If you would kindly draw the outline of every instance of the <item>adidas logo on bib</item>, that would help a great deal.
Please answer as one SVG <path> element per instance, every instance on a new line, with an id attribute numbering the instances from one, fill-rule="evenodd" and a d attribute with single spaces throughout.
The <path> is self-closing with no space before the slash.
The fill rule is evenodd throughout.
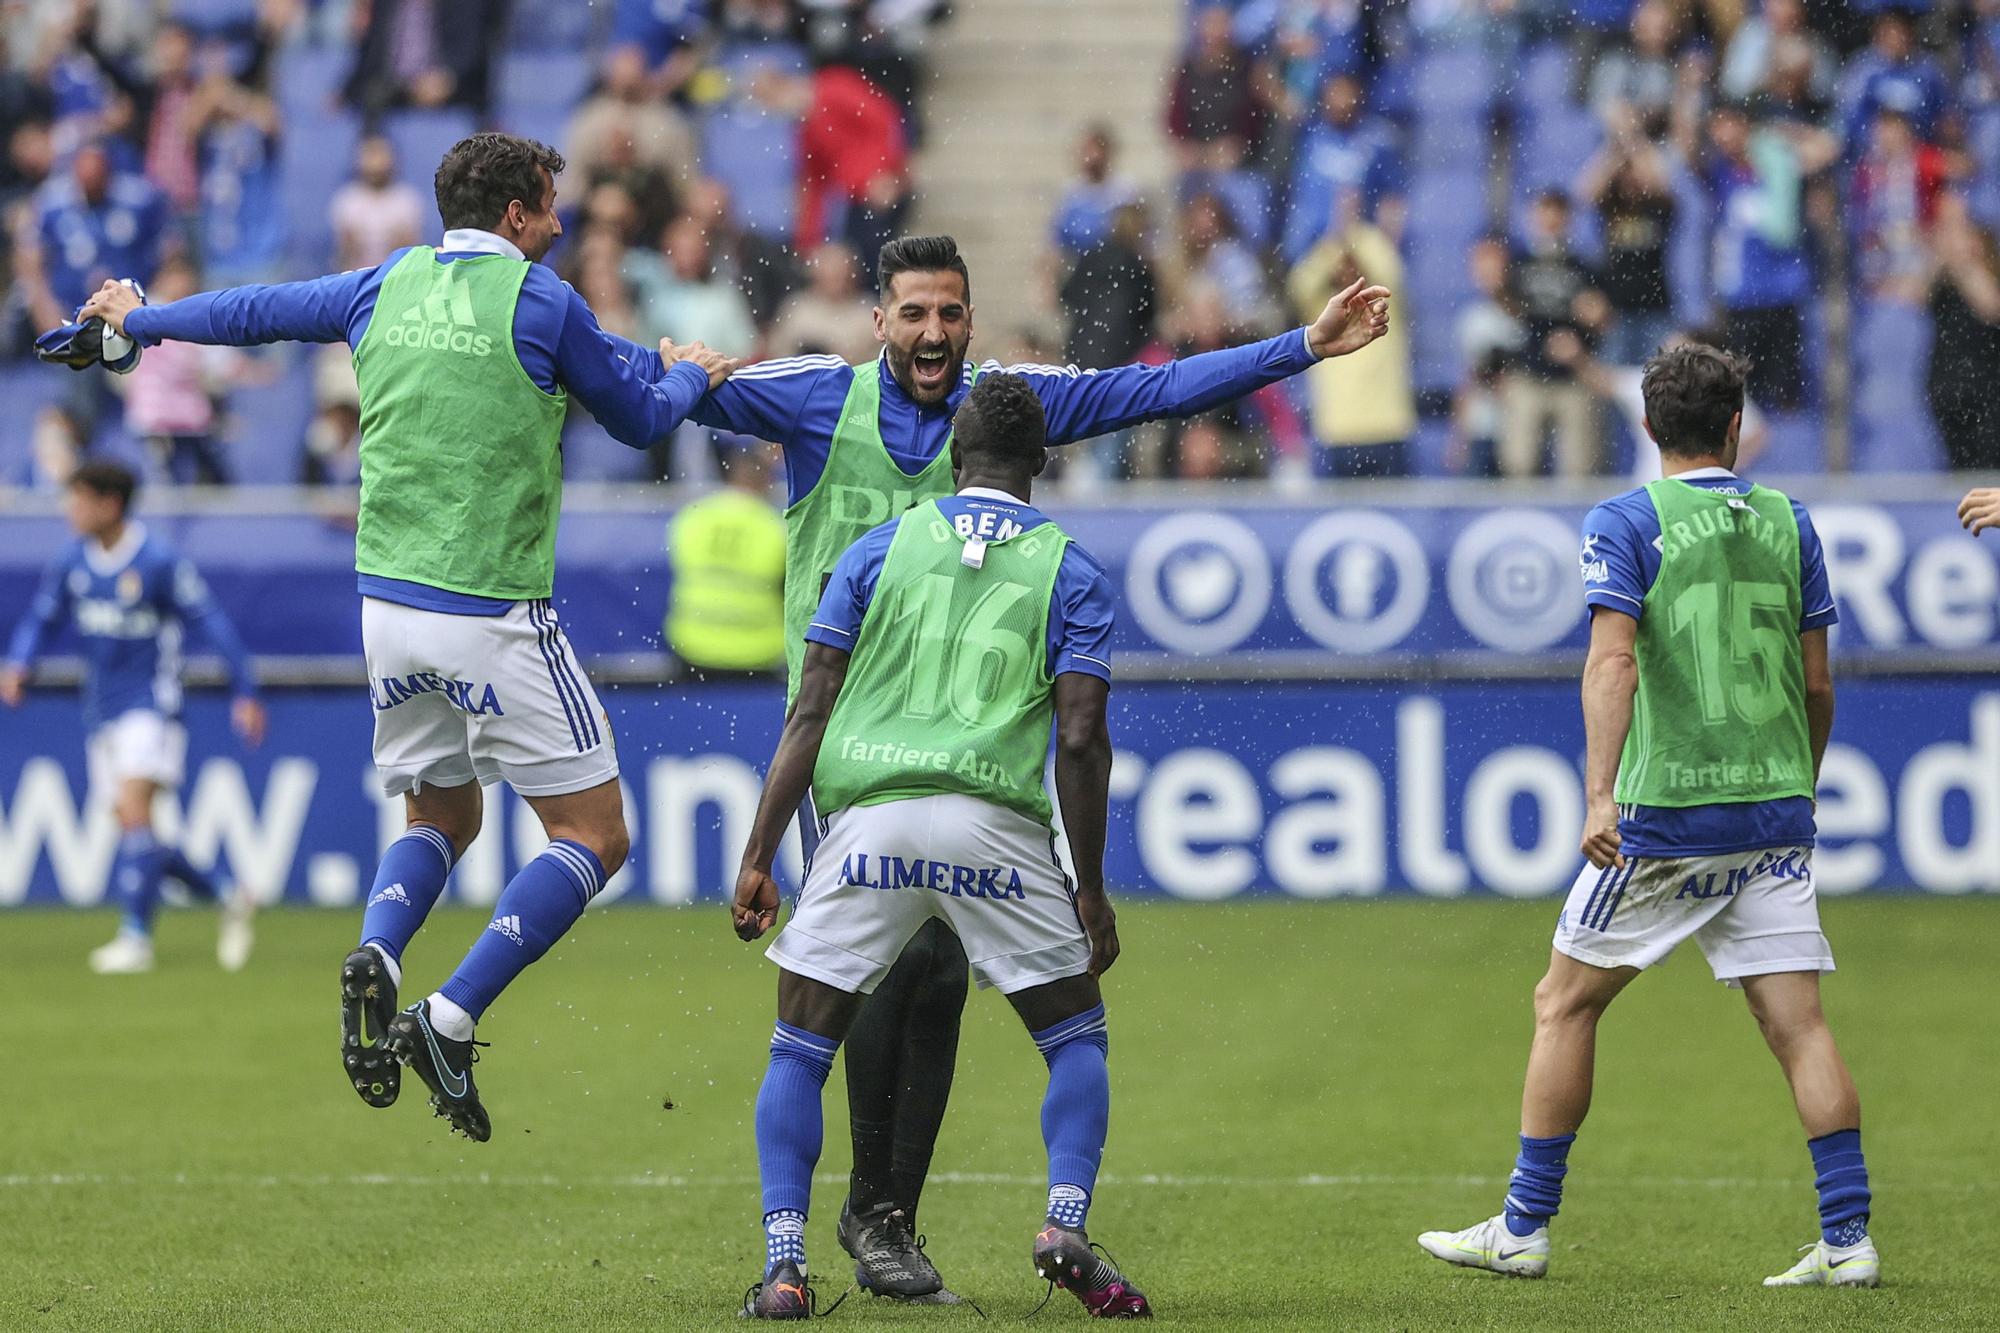
<path id="1" fill-rule="evenodd" d="M 492 336 L 479 332 L 469 288 L 462 276 L 455 276 L 456 263 L 439 264 L 424 300 L 405 309 L 394 324 L 384 332 L 383 341 L 386 346 L 449 352 L 476 357 L 490 356 L 494 346 Z"/>

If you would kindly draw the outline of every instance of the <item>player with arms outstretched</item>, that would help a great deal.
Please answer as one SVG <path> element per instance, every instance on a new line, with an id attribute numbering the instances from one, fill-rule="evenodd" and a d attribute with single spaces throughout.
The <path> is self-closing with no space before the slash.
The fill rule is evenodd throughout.
<path id="1" fill-rule="evenodd" d="M 798 698 L 772 763 L 738 877 L 734 919 L 739 936 L 754 940 L 774 925 L 780 896 L 770 873 L 779 841 L 810 784 L 823 833 L 792 918 L 768 952 L 779 966 L 778 1019 L 756 1112 L 767 1262 L 746 1311 L 762 1319 L 808 1317 L 804 1232 L 813 1170 L 822 1147 L 822 1091 L 841 1039 L 914 934 L 933 920 L 960 941 L 981 984 L 1000 988 L 1024 1021 L 1050 1068 L 1042 1119 L 1049 1169 L 1047 1215 L 1032 1248 L 1036 1269 L 1100 1315 L 1148 1315 L 1146 1297 L 1090 1248 L 1084 1229 L 1110 1113 L 1105 1012 L 1097 980 L 1118 956 L 1115 921 L 1101 875 L 1111 750 L 1106 719 L 1112 599 L 1101 568 L 1028 501 L 1045 461 L 1043 405 L 1025 378 L 994 372 L 981 376 L 958 408 L 950 454 L 957 494 L 925 501 L 871 531 L 839 559 L 809 629 Z M 1056 787 L 1079 881 L 1072 887 L 1058 862 L 1043 779 L 1054 721 Z"/>
<path id="2" fill-rule="evenodd" d="M 718 387 L 691 414 L 705 424 L 781 443 L 788 484 L 785 602 L 788 693 L 797 695 L 809 621 L 836 562 L 866 531 L 916 505 L 951 494 L 950 440 L 954 413 L 980 377 L 1002 369 L 997 362 L 968 363 L 974 316 L 967 265 L 949 236 L 916 236 L 891 241 L 880 250 L 875 324 L 882 355 L 854 366 L 833 355 L 799 356 L 749 366 Z M 967 958 L 952 932 L 937 923 L 924 926 L 863 1008 L 848 1038 L 846 1064 L 854 1167 L 839 1231 L 863 1287 L 879 1294 L 917 1299 L 942 1292 L 942 1278 L 915 1240 L 916 1211 L 949 1094 L 967 982 Z M 1387 331 L 1389 291 L 1356 282 L 1331 300 L 1317 321 L 1262 341 L 1169 362 L 1090 371 L 1050 366 L 1011 366 L 1042 402 L 1051 446 L 1097 437 L 1150 419 L 1196 415 L 1302 371 L 1322 359 L 1356 352 Z M 810 854 L 816 820 L 804 809 L 798 823 Z"/>
<path id="3" fill-rule="evenodd" d="M 218 961 L 228 971 L 243 968 L 252 947 L 251 898 L 243 885 L 224 890 L 154 833 L 153 814 L 157 794 L 182 782 L 187 737 L 178 720 L 182 696 L 180 652 L 183 626 L 194 625 L 228 662 L 234 696 L 232 722 L 248 745 L 260 744 L 267 725 L 247 653 L 231 621 L 210 595 L 196 568 L 130 514 L 137 483 L 132 473 L 112 462 L 82 463 L 68 479 L 65 509 L 78 538 L 49 567 L 26 616 L 17 627 L 0 671 L 0 702 L 17 707 L 31 666 L 52 633 L 66 620 L 74 626 L 88 663 L 82 692 L 91 786 L 109 796 L 121 832 L 112 877 L 124 914 L 117 936 L 89 956 L 94 972 L 120 974 L 149 971 L 155 963 L 151 930 L 165 880 L 177 880 L 197 899 L 219 903 Z"/>
<path id="4" fill-rule="evenodd" d="M 635 369 L 641 349 L 603 332 L 582 297 L 538 262 L 562 231 L 554 207 L 561 154 L 533 140 L 482 132 L 453 146 L 435 174 L 444 244 L 400 250 L 379 266 L 301 283 L 231 289 L 146 308 L 129 288 L 109 284 L 82 310 L 146 346 L 168 338 L 195 343 L 348 342 L 360 387 L 362 487 L 355 547 L 377 766 L 385 794 L 404 796 L 408 831 L 383 854 L 355 948 L 341 965 L 343 1075 L 370 1106 L 390 1106 L 399 1094 L 398 1060 L 415 1069 L 455 1129 L 483 1142 L 491 1128 L 471 1075 L 474 1024 L 503 989 L 575 923 L 629 850 L 609 721 L 576 661 L 550 601 L 561 488 L 560 431 L 572 392 L 616 439 L 641 449 L 666 436 L 734 365 L 697 344 L 665 374 L 644 380 Z M 505 886 L 486 931 L 439 990 L 397 1013 L 402 954 L 482 823 L 481 783 L 505 779 L 535 811 L 552 842 Z"/>
<path id="5" fill-rule="evenodd" d="M 1585 521 L 1581 560 L 1592 633 L 1583 679 L 1588 807 L 1582 849 L 1587 859 L 1558 919 L 1549 970 L 1534 992 L 1535 1029 L 1525 1079 L 1519 1152 L 1501 1214 L 1460 1232 L 1425 1232 L 1420 1247 L 1448 1263 L 1526 1277 L 1544 1276 L 1569 1153 L 1590 1104 L 1597 1023 L 1623 987 L 1689 937 L 1697 940 L 1716 978 L 1741 990 L 1791 1088 L 1816 1173 L 1822 1235 L 1793 1267 L 1764 1285 L 1877 1285 L 1881 1264 L 1867 1230 L 1871 1195 L 1861 1146 L 1859 1097 L 1821 1011 L 1819 975 L 1835 966 L 1819 922 L 1812 863 L 1815 785 L 1835 712 L 1826 633 L 1837 620 L 1819 542 L 1803 505 L 1734 475 L 1746 367 L 1732 355 L 1692 343 L 1655 356 L 1644 371 L 1645 427 L 1662 452 L 1664 478 L 1597 506 Z"/>

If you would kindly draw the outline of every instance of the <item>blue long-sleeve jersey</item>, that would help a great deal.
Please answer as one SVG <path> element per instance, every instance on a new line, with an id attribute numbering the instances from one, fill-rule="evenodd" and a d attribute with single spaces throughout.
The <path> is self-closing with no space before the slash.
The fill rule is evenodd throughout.
<path id="1" fill-rule="evenodd" d="M 1300 372 L 1315 362 L 1303 329 L 1295 329 L 1260 342 L 1199 354 L 1156 366 L 1137 365 L 1101 370 L 985 362 L 981 373 L 1004 370 L 1027 378 L 1043 402 L 1050 445 L 1072 443 L 1157 418 L 1197 414 Z M 702 424 L 777 442 L 784 447 L 790 503 L 811 492 L 822 474 L 853 377 L 853 367 L 836 356 L 816 355 L 771 360 L 740 370 L 700 401 L 689 415 Z M 974 381 L 970 365 L 947 400 L 935 406 L 919 404 L 902 390 L 884 364 L 878 422 L 887 452 L 902 470 L 914 477 L 944 450 L 954 414 Z M 626 343 L 643 376 L 657 378 L 663 367 L 657 353 Z"/>
<path id="2" fill-rule="evenodd" d="M 603 331 L 583 297 L 545 265 L 530 264 L 518 296 L 511 336 L 521 368 L 544 392 L 570 391 L 614 438 L 634 448 L 645 448 L 670 434 L 708 390 L 707 374 L 690 362 L 664 368 L 656 351 L 646 363 L 639 346 Z M 369 325 L 384 278 L 408 251 L 399 250 L 378 266 L 301 282 L 229 288 L 131 312 L 125 330 L 144 346 L 165 341 L 244 346 L 283 341 L 359 344 Z M 485 615 L 504 613 L 509 603 L 363 575 L 364 594 L 436 611 Z M 436 262 L 495 253 L 521 258 L 520 251 L 498 236 L 474 229 L 447 231 Z"/>
<path id="3" fill-rule="evenodd" d="M 234 691 L 240 696 L 255 695 L 256 683 L 247 652 L 230 619 L 213 599 L 194 566 L 138 522 L 130 522 L 117 543 L 108 549 L 82 538 L 70 543 L 47 569 L 26 615 L 17 627 L 8 648 L 8 664 L 26 669 L 66 619 L 74 626 L 88 667 L 82 690 L 86 728 L 93 729 L 132 710 L 149 710 L 176 717 L 181 705 L 181 644 L 184 625 L 193 625 L 227 661 Z"/>

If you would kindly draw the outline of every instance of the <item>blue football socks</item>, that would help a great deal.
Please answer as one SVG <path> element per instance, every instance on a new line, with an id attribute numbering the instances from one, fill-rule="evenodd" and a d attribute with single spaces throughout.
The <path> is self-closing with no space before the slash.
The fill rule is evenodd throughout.
<path id="1" fill-rule="evenodd" d="M 430 825 L 416 824 L 392 844 L 382 856 L 364 912 L 360 935 L 361 944 L 378 946 L 393 962 L 400 963 L 401 955 L 441 895 L 454 861 L 452 845 L 443 833 Z"/>
<path id="2" fill-rule="evenodd" d="M 822 1095 L 839 1042 L 780 1021 L 775 1025 L 767 1071 L 756 1100 L 755 1120 L 767 1249 L 766 1279 L 779 1263 L 789 1259 L 804 1269 L 804 1224 L 809 1204 L 812 1175 L 823 1145 Z"/>
<path id="3" fill-rule="evenodd" d="M 219 896 L 217 886 L 210 875 L 199 870 L 176 848 L 167 848 L 163 866 L 163 874 L 182 883 L 195 898 L 205 901 L 215 901 Z"/>
<path id="4" fill-rule="evenodd" d="M 1031 1035 L 1049 1067 L 1049 1080 L 1040 1118 L 1047 1153 L 1049 1186 L 1048 1217 L 1064 1226 L 1083 1229 L 1104 1148 L 1108 1127 L 1110 1096 L 1107 1060 L 1108 1036 L 1104 1006 L 1099 1006 Z"/>
<path id="5" fill-rule="evenodd" d="M 1830 1245 L 1847 1247 L 1867 1238 L 1871 1193 L 1858 1129 L 1838 1131 L 1807 1141 L 1815 1168 L 1823 1239 Z"/>
<path id="6" fill-rule="evenodd" d="M 1574 1133 L 1548 1138 L 1519 1137 L 1520 1147 L 1504 1204 L 1505 1221 L 1511 1234 L 1525 1237 L 1546 1224 L 1559 1212 L 1563 1179 L 1567 1170 L 1567 1155 L 1576 1138 Z"/>
<path id="7" fill-rule="evenodd" d="M 558 838 L 517 873 L 501 893 L 488 926 L 438 994 L 476 1021 L 512 980 L 539 958 L 574 925 L 593 896 L 602 888 L 606 875 L 596 855 L 581 843 Z"/>
<path id="8" fill-rule="evenodd" d="M 124 832 L 118 844 L 112 879 L 123 911 L 121 929 L 126 933 L 150 938 L 153 920 L 159 905 L 162 880 L 173 854 L 169 848 L 162 847 L 151 831 Z"/>

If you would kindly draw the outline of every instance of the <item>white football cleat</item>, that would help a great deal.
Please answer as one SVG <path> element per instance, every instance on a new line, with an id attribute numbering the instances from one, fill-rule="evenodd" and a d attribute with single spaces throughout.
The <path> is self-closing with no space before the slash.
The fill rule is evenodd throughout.
<path id="1" fill-rule="evenodd" d="M 1875 1287 L 1880 1284 L 1880 1264 L 1879 1255 L 1871 1240 L 1865 1237 L 1855 1245 L 1843 1247 L 1831 1245 L 1822 1240 L 1801 1249 L 1802 1258 L 1786 1272 L 1763 1279 L 1764 1287 L 1785 1287 L 1819 1285 Z"/>
<path id="2" fill-rule="evenodd" d="M 244 886 L 236 885 L 219 895 L 220 919 L 217 942 L 217 960 L 223 970 L 232 973 L 241 971 L 248 962 L 254 942 L 253 918 L 256 906 L 251 894 Z"/>
<path id="3" fill-rule="evenodd" d="M 1508 1276 L 1539 1278 L 1546 1274 L 1551 1249 L 1546 1224 L 1526 1236 L 1516 1236 L 1509 1230 L 1503 1213 L 1460 1232 L 1433 1231 L 1421 1233 L 1417 1244 L 1432 1256 L 1454 1265 L 1488 1270 Z"/>
<path id="4" fill-rule="evenodd" d="M 92 951 L 88 961 L 93 972 L 105 975 L 137 974 L 150 971 L 154 963 L 152 941 L 146 937 L 122 930 L 110 942 Z"/>

